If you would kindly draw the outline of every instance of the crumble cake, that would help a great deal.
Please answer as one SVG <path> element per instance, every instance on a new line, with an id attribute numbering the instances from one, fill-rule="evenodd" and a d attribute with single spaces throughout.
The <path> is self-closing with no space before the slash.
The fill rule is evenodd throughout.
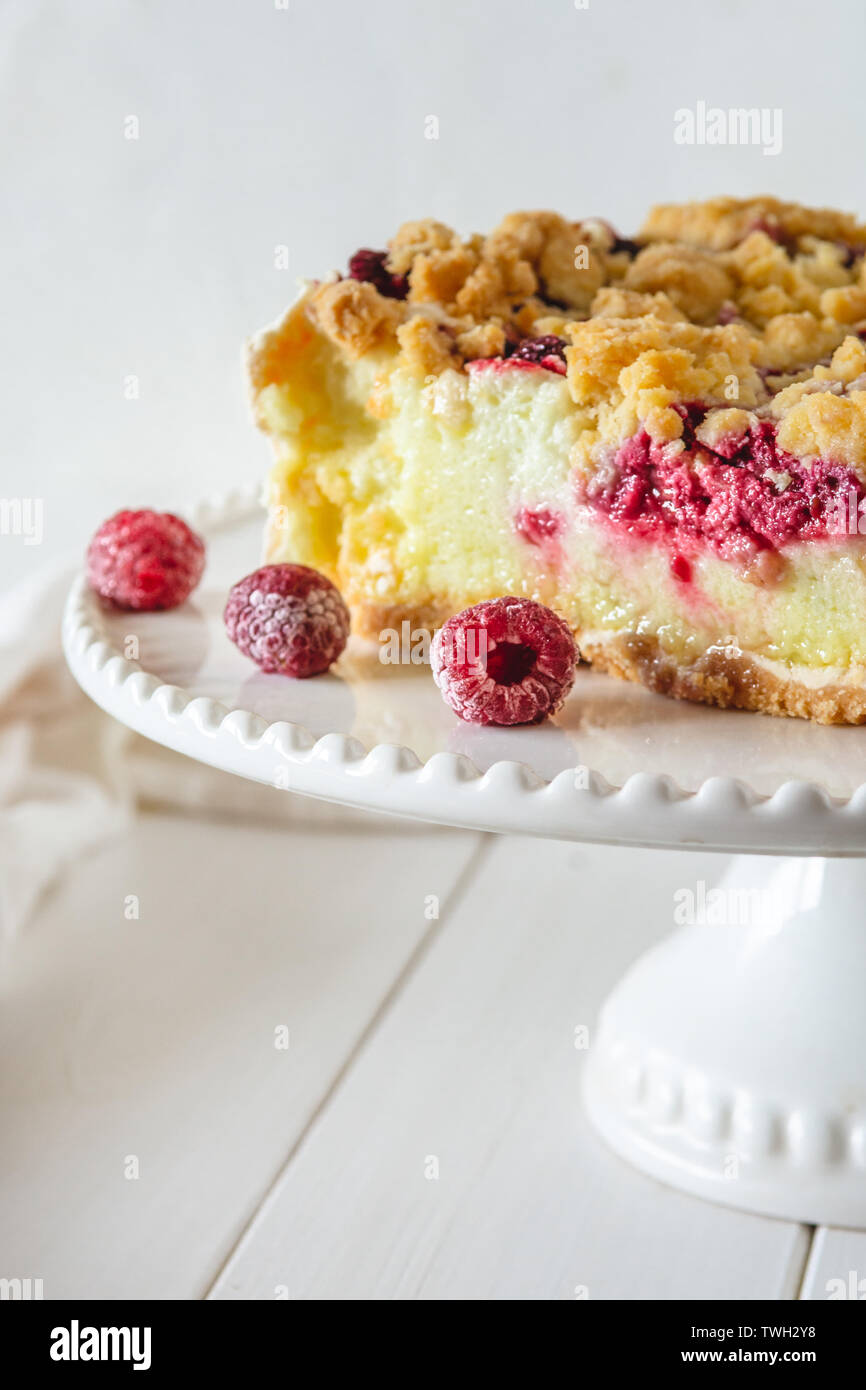
<path id="1" fill-rule="evenodd" d="M 374 637 L 404 621 L 431 630 L 469 605 L 505 594 L 535 598 L 565 617 L 585 658 L 600 668 L 677 697 L 835 723 L 866 723 L 866 520 L 860 521 L 866 480 L 866 228 L 849 215 L 762 198 L 655 207 L 634 240 L 622 239 L 602 220 L 571 221 L 552 212 L 511 213 L 490 235 L 464 238 L 432 219 L 402 225 L 385 252 L 356 252 L 346 273 L 308 284 L 284 319 L 250 345 L 249 370 L 255 416 L 274 446 L 265 559 L 314 565 L 336 583 L 350 607 L 355 632 Z"/>

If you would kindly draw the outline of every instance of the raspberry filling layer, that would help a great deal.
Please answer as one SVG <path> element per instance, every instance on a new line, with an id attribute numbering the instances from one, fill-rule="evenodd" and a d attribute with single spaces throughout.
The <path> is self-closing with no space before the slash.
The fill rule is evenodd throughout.
<path id="1" fill-rule="evenodd" d="M 795 541 L 820 540 L 846 533 L 847 508 L 858 507 L 864 495 L 864 486 L 850 468 L 824 460 L 806 463 L 778 448 L 772 424 L 762 421 L 748 436 L 734 437 L 711 450 L 695 440 L 694 431 L 700 415 L 696 407 L 683 408 L 685 450 L 655 443 L 644 430 L 621 445 L 610 468 L 578 486 L 579 498 L 605 514 L 617 526 L 638 537 L 663 536 L 680 545 L 689 540 L 707 543 L 724 559 L 751 559 L 758 550 L 779 549 Z"/>

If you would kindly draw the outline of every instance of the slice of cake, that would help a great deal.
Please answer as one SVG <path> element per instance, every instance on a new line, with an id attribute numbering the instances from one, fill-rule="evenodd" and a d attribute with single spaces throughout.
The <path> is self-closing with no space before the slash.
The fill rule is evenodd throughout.
<path id="1" fill-rule="evenodd" d="M 384 252 L 358 251 L 346 274 L 311 283 L 281 323 L 251 345 L 249 364 L 255 415 L 274 445 L 265 559 L 310 564 L 334 580 L 350 606 L 354 631 L 376 638 L 406 621 L 431 630 L 466 606 L 505 594 L 537 598 L 569 621 L 585 659 L 603 669 L 678 697 L 829 722 L 866 722 L 866 546 L 861 508 L 866 488 L 866 229 L 848 215 L 764 199 L 657 207 L 634 242 L 597 220 L 571 222 L 553 213 L 512 213 L 489 236 L 464 239 L 434 220 L 405 224 Z"/>

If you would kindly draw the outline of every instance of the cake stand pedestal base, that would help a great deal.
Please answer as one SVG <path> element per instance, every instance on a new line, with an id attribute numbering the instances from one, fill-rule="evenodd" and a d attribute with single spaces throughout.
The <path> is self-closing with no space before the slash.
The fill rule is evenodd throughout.
<path id="1" fill-rule="evenodd" d="M 852 859 L 764 859 L 746 856 L 735 859 L 717 890 L 698 885 L 677 895 L 675 920 L 685 924 L 636 962 L 605 1002 L 584 1073 L 585 1101 L 595 1127 L 615 1151 L 645 1172 L 673 1186 L 718 1203 L 799 1222 L 866 1229 L 866 864 Z"/>

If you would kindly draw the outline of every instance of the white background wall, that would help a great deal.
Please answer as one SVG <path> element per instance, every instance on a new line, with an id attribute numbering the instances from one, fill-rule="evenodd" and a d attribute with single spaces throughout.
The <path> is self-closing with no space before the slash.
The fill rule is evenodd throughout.
<path id="1" fill-rule="evenodd" d="M 238 362 L 243 336 L 276 316 L 291 296 L 294 279 L 340 265 L 358 245 L 380 245 L 403 219 L 432 214 L 466 231 L 483 230 L 513 207 L 552 206 L 573 216 L 607 215 L 628 233 L 652 201 L 765 191 L 866 213 L 862 173 L 866 8 L 861 0 L 591 0 L 584 11 L 569 0 L 286 0 L 173 0 L 5 0 L 0 12 L 2 361 L 0 365 L 1 495 L 43 497 L 46 535 L 38 548 L 0 536 L 0 584 L 67 548 L 80 550 L 97 522 L 120 505 L 170 505 L 262 472 L 267 449 L 248 424 Z M 680 147 L 673 142 L 673 112 L 702 100 L 711 105 L 782 108 L 784 144 L 777 158 L 752 147 Z M 140 400 L 124 399 L 124 378 L 139 377 Z M 289 246 L 289 270 L 274 267 L 276 245 Z M 124 139 L 125 118 L 139 117 L 140 139 Z M 439 140 L 424 138 L 428 115 L 439 118 Z"/>

